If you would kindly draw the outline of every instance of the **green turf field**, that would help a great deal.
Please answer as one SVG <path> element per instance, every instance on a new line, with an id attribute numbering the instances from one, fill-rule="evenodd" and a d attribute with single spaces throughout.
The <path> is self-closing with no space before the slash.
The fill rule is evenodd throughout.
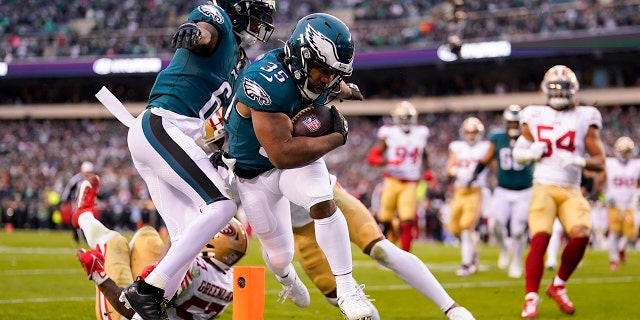
<path id="1" fill-rule="evenodd" d="M 93 302 L 94 289 L 93 282 L 87 281 L 84 272 L 75 257 L 75 247 L 72 243 L 69 231 L 58 232 L 16 231 L 10 234 L 0 231 L 0 319 L 94 319 Z M 477 319 L 519 319 L 524 293 L 524 280 L 513 280 L 495 266 L 497 259 L 497 248 L 481 247 L 481 273 L 463 278 L 453 275 L 459 263 L 459 248 L 441 245 L 417 243 L 413 252 L 426 263 L 452 297 L 472 311 Z M 628 253 L 628 262 L 615 272 L 609 270 L 606 252 L 589 250 L 583 263 L 571 279 L 568 290 L 577 310 L 575 316 L 567 316 L 560 313 L 553 301 L 544 296 L 539 308 L 540 319 L 638 319 L 638 293 L 640 289 L 640 253 L 633 251 Z M 354 248 L 354 273 L 357 280 L 366 285 L 366 292 L 374 299 L 383 319 L 446 319 L 437 307 L 429 300 L 419 294 L 389 271 L 381 267 Z M 310 289 L 312 301 L 309 308 L 299 309 L 289 302 L 283 304 L 275 303 L 280 286 L 267 270 L 264 319 L 342 319 L 339 310 L 328 304 L 299 268 L 299 273 Z M 262 265 L 259 242 L 252 240 L 249 254 L 242 260 L 241 265 Z M 543 291 L 553 274 L 547 271 L 541 287 Z M 220 319 L 232 320 L 232 306 Z"/>

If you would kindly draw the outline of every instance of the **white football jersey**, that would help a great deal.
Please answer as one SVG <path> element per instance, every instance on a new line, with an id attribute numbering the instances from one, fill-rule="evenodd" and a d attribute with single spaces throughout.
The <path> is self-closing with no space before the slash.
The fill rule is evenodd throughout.
<path id="1" fill-rule="evenodd" d="M 561 153 L 581 156 L 585 155 L 584 139 L 590 126 L 602 127 L 602 118 L 600 113 L 596 108 L 588 106 L 580 106 L 566 110 L 560 111 L 548 106 L 536 105 L 530 105 L 522 110 L 520 123 L 528 125 L 530 131 L 536 142 L 543 142 L 547 144 L 547 149 L 540 160 L 535 166 L 534 173 L 534 181 L 545 184 L 572 187 L 579 187 L 581 179 L 581 168 L 573 166 L 562 167 Z"/>
<path id="2" fill-rule="evenodd" d="M 168 317 L 172 320 L 185 319 L 204 320 L 219 317 L 232 301 L 233 297 L 233 270 L 231 269 L 225 273 L 220 272 L 215 268 L 198 256 L 191 265 L 186 274 L 177 293 L 177 297 L 173 302 L 177 304 L 178 308 L 167 308 Z"/>
<path id="3" fill-rule="evenodd" d="M 422 164 L 423 156 L 426 151 L 427 141 L 431 132 L 425 125 L 414 125 L 408 133 L 404 132 L 398 125 L 384 125 L 378 129 L 377 138 L 385 141 L 387 147 L 385 151 L 385 157 L 387 161 L 384 174 L 390 176 L 403 180 L 416 181 L 420 180 L 422 173 Z"/>
<path id="4" fill-rule="evenodd" d="M 478 162 L 481 160 L 490 148 L 490 142 L 485 140 L 470 144 L 468 142 L 461 140 L 450 142 L 449 151 L 455 155 L 456 161 L 455 165 L 457 169 L 456 176 L 454 183 L 454 187 L 466 187 L 467 183 L 472 177 Z M 488 170 L 483 170 L 472 184 L 472 186 L 478 187 L 482 187 L 486 185 L 487 174 Z"/>
<path id="5" fill-rule="evenodd" d="M 640 177 L 640 160 L 632 159 L 624 163 L 614 157 L 608 157 L 606 160 L 606 175 L 607 177 L 605 198 L 607 203 L 612 205 L 622 210 L 631 209 L 632 201 L 633 196 L 636 190 L 637 182 Z"/>

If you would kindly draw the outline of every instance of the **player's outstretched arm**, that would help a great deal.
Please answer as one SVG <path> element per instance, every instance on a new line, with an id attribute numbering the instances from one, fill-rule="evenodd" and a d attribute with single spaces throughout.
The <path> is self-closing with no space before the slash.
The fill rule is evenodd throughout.
<path id="1" fill-rule="evenodd" d="M 104 295 L 114 309 L 123 316 L 128 319 L 130 319 L 134 316 L 135 312 L 133 309 L 127 309 L 124 304 L 124 303 L 119 301 L 120 292 L 124 289 L 120 287 L 112 280 L 108 279 L 97 287 Z"/>
<path id="2" fill-rule="evenodd" d="M 202 56 L 209 56 L 214 52 L 218 44 L 218 30 L 210 24 L 206 22 L 202 22 L 186 21 L 178 27 L 172 37 L 171 43 L 173 48 L 182 48 L 187 49 L 196 54 Z"/>
<path id="3" fill-rule="evenodd" d="M 123 288 L 119 287 L 106 273 L 104 269 L 105 258 L 99 250 L 89 250 L 79 249 L 76 254 L 79 261 L 83 267 L 88 277 L 88 279 L 93 281 L 101 292 L 118 313 L 129 319 L 133 317 L 135 313 L 132 309 L 127 309 L 123 303 L 119 301 L 119 296 Z"/>

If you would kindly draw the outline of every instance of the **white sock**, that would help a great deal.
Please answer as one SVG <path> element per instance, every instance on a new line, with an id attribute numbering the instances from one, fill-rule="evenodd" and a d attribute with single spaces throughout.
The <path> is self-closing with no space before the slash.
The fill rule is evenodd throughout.
<path id="1" fill-rule="evenodd" d="M 472 237 L 472 232 L 468 230 L 463 230 L 460 235 L 461 245 L 462 264 L 466 266 L 473 264 L 474 255 L 475 249 Z"/>
<path id="2" fill-rule="evenodd" d="M 618 245 L 618 237 L 615 233 L 611 232 L 610 232 L 608 241 L 609 243 L 609 261 L 614 262 L 619 262 Z"/>
<path id="3" fill-rule="evenodd" d="M 83 232 L 90 248 L 93 249 L 99 244 L 103 244 L 113 237 L 118 235 L 118 233 L 107 228 L 98 220 L 94 216 L 91 210 L 80 213 L 78 217 L 78 224 L 80 228 Z"/>
<path id="4" fill-rule="evenodd" d="M 553 280 L 553 285 L 556 286 L 565 286 L 566 283 L 567 282 L 562 280 L 556 275 Z"/>
<path id="5" fill-rule="evenodd" d="M 621 234 L 618 244 L 618 250 L 620 251 L 624 251 L 626 247 L 628 242 L 628 238 L 626 236 L 622 235 Z"/>
<path id="6" fill-rule="evenodd" d="M 235 203 L 229 199 L 212 203 L 202 208 L 202 212 L 183 230 L 178 240 L 174 240 L 168 253 L 145 280 L 149 284 L 151 284 L 159 288 L 165 289 L 165 294 L 169 294 L 174 295 L 172 291 L 177 290 L 178 281 L 175 288 L 168 288 L 167 284 L 170 278 L 180 276 L 180 281 L 187 267 L 218 231 L 222 229 L 234 215 L 237 208 Z"/>
<path id="7" fill-rule="evenodd" d="M 357 285 L 352 276 L 352 263 L 351 246 L 347 224 L 343 214 L 339 208 L 329 218 L 318 219 L 314 219 L 316 240 L 318 244 L 323 251 L 329 263 L 331 269 L 336 278 L 337 292 L 338 297 L 349 294 L 354 293 Z"/>
<path id="8" fill-rule="evenodd" d="M 388 240 L 385 239 L 375 244 L 371 251 L 371 257 L 384 266 L 394 271 L 398 277 L 422 294 L 434 302 L 443 312 L 450 308 L 454 301 L 448 294 L 424 263 L 414 255 L 399 248 Z"/>
<path id="9" fill-rule="evenodd" d="M 512 256 L 511 261 L 511 266 L 515 267 L 520 268 L 522 267 L 523 253 L 526 241 L 525 235 L 518 235 L 513 238 L 511 244 L 511 252 Z"/>

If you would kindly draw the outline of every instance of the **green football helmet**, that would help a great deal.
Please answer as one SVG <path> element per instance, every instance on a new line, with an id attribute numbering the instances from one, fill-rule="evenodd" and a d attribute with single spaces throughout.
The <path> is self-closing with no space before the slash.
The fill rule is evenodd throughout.
<path id="1" fill-rule="evenodd" d="M 321 13 L 315 13 L 304 17 L 298 21 L 289 39 L 285 44 L 284 50 L 286 63 L 303 97 L 315 102 L 323 94 L 334 90 L 344 77 L 352 74 L 352 64 L 354 56 L 354 45 L 351 34 L 347 26 L 340 20 L 332 15 Z M 322 93 L 318 94 L 308 88 L 309 69 L 312 62 L 334 72 L 334 79 Z"/>
<path id="2" fill-rule="evenodd" d="M 226 11 L 232 20 L 233 30 L 236 35 L 241 38 L 244 42 L 249 44 L 254 43 L 256 39 L 266 43 L 270 38 L 275 28 L 273 24 L 273 16 L 276 10 L 275 5 L 275 0 L 212 0 L 211 2 L 217 5 Z"/>

